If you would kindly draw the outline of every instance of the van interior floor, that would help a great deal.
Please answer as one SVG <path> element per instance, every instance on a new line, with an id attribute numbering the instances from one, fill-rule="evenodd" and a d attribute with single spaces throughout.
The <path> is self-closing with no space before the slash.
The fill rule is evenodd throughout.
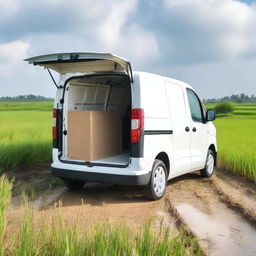
<path id="1" fill-rule="evenodd" d="M 99 163 L 103 164 L 104 163 L 109 164 L 124 165 L 128 163 L 129 161 L 130 156 L 130 152 L 121 152 L 123 153 L 119 154 L 104 158 L 97 160 L 91 162 L 95 163 Z"/>

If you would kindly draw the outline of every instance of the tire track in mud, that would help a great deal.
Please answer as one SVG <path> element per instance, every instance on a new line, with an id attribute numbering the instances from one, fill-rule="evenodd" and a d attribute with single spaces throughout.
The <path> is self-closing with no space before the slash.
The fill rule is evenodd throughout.
<path id="1" fill-rule="evenodd" d="M 255 222 L 254 210 L 255 202 L 252 198 L 249 199 L 245 194 L 241 192 L 239 197 L 232 197 L 235 188 L 232 187 L 219 178 L 214 176 L 211 180 L 205 179 L 201 179 L 199 175 L 195 174 L 189 174 L 174 180 L 169 183 L 167 199 L 170 204 L 170 208 L 177 210 L 178 217 L 186 228 L 191 231 L 194 236 L 198 237 L 201 247 L 210 255 L 256 255 L 256 233 Z M 233 195 L 237 196 L 238 192 Z M 256 187 L 254 184 L 254 190 Z"/>
<path id="2" fill-rule="evenodd" d="M 215 176 L 210 180 L 212 183 L 216 192 L 220 197 L 221 200 L 238 213 L 253 225 L 256 227 L 256 188 L 255 184 L 253 184 L 245 180 L 243 180 L 236 184 L 235 187 L 228 183 L 222 180 L 223 176 L 227 177 L 228 174 L 223 174 L 223 172 L 220 176 L 222 179 L 217 176 Z M 251 185 L 249 189 L 247 188 L 248 184 Z"/>

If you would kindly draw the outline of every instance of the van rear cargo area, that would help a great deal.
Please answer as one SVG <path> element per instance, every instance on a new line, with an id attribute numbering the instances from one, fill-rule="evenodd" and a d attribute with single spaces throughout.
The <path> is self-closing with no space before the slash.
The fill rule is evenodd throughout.
<path id="1" fill-rule="evenodd" d="M 69 110 L 68 113 L 68 136 L 67 140 L 68 152 L 68 158 L 76 160 L 92 161 L 123 153 L 122 152 L 122 121 L 118 112 L 111 111 L 91 110 Z"/>
<path id="2" fill-rule="evenodd" d="M 70 79 L 65 89 L 64 106 L 63 111 L 64 115 L 63 119 L 64 129 L 67 132 L 63 136 L 63 149 L 62 160 L 76 162 L 80 164 L 83 162 L 98 165 L 106 164 L 107 165 L 126 165 L 129 163 L 130 153 L 131 108 L 131 89 L 129 77 L 115 74 L 116 75 L 103 75 L 78 77 Z"/>

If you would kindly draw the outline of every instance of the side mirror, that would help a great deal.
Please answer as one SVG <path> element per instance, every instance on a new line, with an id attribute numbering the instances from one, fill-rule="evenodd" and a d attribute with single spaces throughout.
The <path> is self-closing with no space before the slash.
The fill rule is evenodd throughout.
<path id="1" fill-rule="evenodd" d="M 216 118 L 216 113 L 215 109 L 209 109 L 208 111 L 207 109 L 206 116 L 206 122 L 215 120 Z"/>

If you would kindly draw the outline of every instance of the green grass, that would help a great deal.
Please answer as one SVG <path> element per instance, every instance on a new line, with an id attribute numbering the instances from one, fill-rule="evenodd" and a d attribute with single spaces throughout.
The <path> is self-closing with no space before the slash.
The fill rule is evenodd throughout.
<path id="1" fill-rule="evenodd" d="M 231 119 L 219 118 L 214 122 L 217 128 L 217 132 L 218 146 L 219 151 L 218 153 L 220 166 L 225 169 L 246 176 L 256 183 L 256 155 L 255 151 L 256 147 L 256 119 Z"/>
<path id="2" fill-rule="evenodd" d="M 73 256 L 86 255 L 106 255 L 121 256 L 140 255 L 144 256 L 151 255 L 159 256 L 164 255 L 179 255 L 183 256 L 190 255 L 201 255 L 197 241 L 193 238 L 182 233 L 175 235 L 171 233 L 171 231 L 164 228 L 159 231 L 153 231 L 150 225 L 146 224 L 137 234 L 132 232 L 125 224 L 115 224 L 106 222 L 87 228 L 81 228 L 84 226 L 80 222 L 69 224 L 62 220 L 61 216 L 56 217 L 55 220 L 48 226 L 46 220 L 43 221 L 39 228 L 35 228 L 33 220 L 33 211 L 27 210 L 24 216 L 18 236 L 10 248 L 9 255 L 29 256 L 32 255 L 64 255 Z"/>
<path id="3" fill-rule="evenodd" d="M 30 109 L 29 104 L 33 105 L 34 103 L 14 103 L 15 107 L 14 111 L 9 110 L 3 111 L 5 103 L 0 103 L 0 124 L 1 122 L 0 131 L 0 173 L 19 166 L 27 167 L 36 164 L 36 163 L 49 161 L 51 157 L 51 119 L 52 115 L 51 111 L 44 111 L 46 104 L 44 102 L 37 104 L 37 110 L 30 110 Z M 27 108 L 28 110 L 20 110 Z M 40 104 L 43 107 L 40 109 Z"/>
<path id="4" fill-rule="evenodd" d="M 256 147 L 256 105 L 250 104 L 246 105 L 237 105 L 233 114 L 226 114 L 218 115 L 217 119 L 214 122 L 216 126 L 217 130 L 218 154 L 218 158 L 219 166 L 223 169 L 245 176 L 256 183 L 256 155 L 255 151 Z M 214 105 L 207 105 L 207 108 L 214 108 Z"/>

